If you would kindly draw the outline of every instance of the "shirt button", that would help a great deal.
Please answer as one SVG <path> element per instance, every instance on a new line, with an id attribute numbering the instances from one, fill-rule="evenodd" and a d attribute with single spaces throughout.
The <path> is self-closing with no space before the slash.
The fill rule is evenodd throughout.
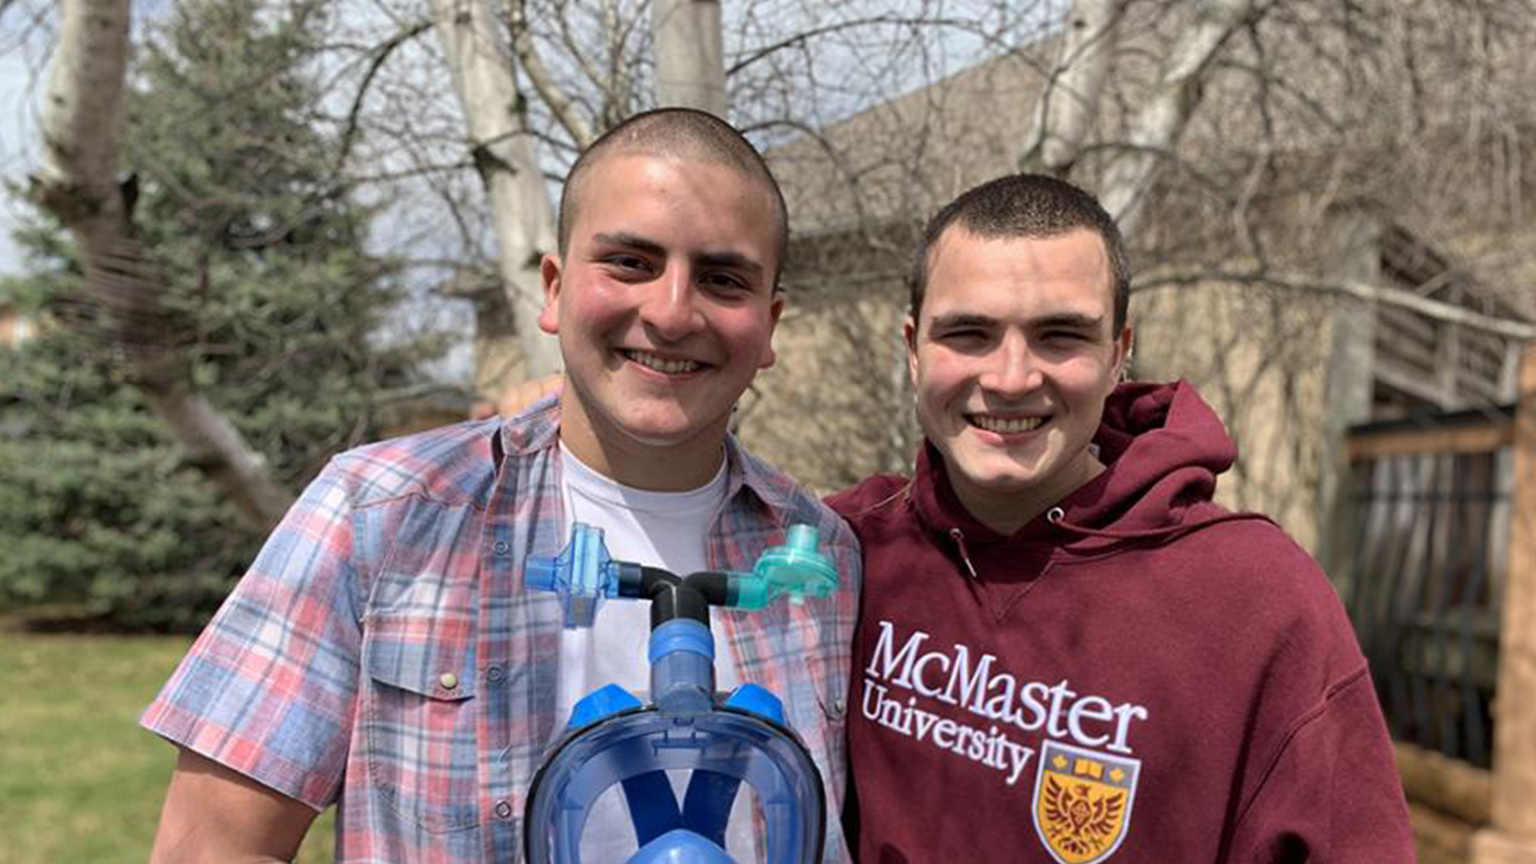
<path id="1" fill-rule="evenodd" d="M 836 713 L 840 715 L 846 712 L 846 701 L 842 698 L 836 698 L 833 703 L 833 706 Z"/>
<path id="2" fill-rule="evenodd" d="M 499 666 L 490 666 L 486 672 L 488 680 L 493 683 L 500 683 L 504 677 L 503 669 Z"/>
<path id="3" fill-rule="evenodd" d="M 458 682 L 456 675 L 450 672 L 445 672 L 440 675 L 439 679 L 439 683 L 442 688 L 448 690 L 456 689 Z"/>
<path id="4" fill-rule="evenodd" d="M 494 810 L 496 815 L 500 818 L 504 820 L 511 818 L 512 812 L 512 807 L 506 800 L 496 802 Z"/>
<path id="5" fill-rule="evenodd" d="M 505 555 L 510 548 L 508 543 L 502 540 L 498 540 L 493 543 L 493 552 L 498 555 Z"/>

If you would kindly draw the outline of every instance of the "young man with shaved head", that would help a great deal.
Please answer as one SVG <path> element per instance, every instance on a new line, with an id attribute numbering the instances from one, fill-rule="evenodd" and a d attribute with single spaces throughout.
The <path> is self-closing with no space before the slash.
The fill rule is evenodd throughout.
<path id="1" fill-rule="evenodd" d="M 642 604 L 608 602 L 591 630 L 565 630 L 557 597 L 523 589 L 524 561 L 561 552 L 575 520 L 601 527 L 613 557 L 682 572 L 746 569 L 794 523 L 815 524 L 843 579 L 835 596 L 751 614 L 715 611 L 716 664 L 722 689 L 751 680 L 783 697 L 786 719 L 811 751 L 826 784 L 829 813 L 825 860 L 848 859 L 836 813 L 843 807 L 845 699 L 860 566 L 853 536 L 827 508 L 741 449 L 727 431 L 732 407 L 758 371 L 774 363 L 771 339 L 784 302 L 777 285 L 788 232 L 783 198 L 760 156 L 734 128 L 702 112 L 668 108 L 629 119 L 594 144 L 572 168 L 561 203 L 559 250 L 541 261 L 546 301 L 539 325 L 559 338 L 568 382 L 561 395 L 513 418 L 464 424 L 349 451 L 333 460 L 294 506 L 142 721 L 181 748 L 155 842 L 154 861 L 290 860 L 317 811 L 337 806 L 337 861 L 513 862 L 523 856 L 523 809 L 535 771 L 579 696 L 606 682 L 645 691 L 648 611 Z M 636 848 L 635 832 L 616 800 L 586 823 L 585 861 L 624 861 Z M 753 860 L 760 843 L 748 818 L 734 819 L 725 844 L 737 860 Z"/>
<path id="2" fill-rule="evenodd" d="M 1218 419 L 1188 384 L 1119 384 L 1133 344 L 1127 313 L 1130 273 L 1119 230 L 1091 195 L 1055 178 L 1017 174 L 971 189 L 934 216 L 914 267 L 905 341 L 924 438 L 914 477 L 877 476 L 831 500 L 861 537 L 867 581 L 856 644 L 849 747 L 858 803 L 859 859 L 870 864 L 943 861 L 1072 862 L 1401 862 L 1414 860 L 1405 803 L 1368 670 L 1336 594 L 1316 564 L 1269 519 L 1225 510 L 1211 501 L 1218 474 L 1232 465 L 1236 451 Z"/>

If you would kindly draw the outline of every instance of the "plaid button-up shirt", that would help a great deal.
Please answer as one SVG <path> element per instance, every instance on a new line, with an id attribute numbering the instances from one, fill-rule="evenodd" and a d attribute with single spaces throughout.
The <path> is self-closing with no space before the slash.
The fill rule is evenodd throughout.
<path id="1" fill-rule="evenodd" d="M 523 561 L 530 555 L 556 555 L 565 543 L 557 450 L 559 412 L 550 402 L 510 421 L 468 423 L 357 449 L 336 457 L 288 512 L 249 570 L 142 718 L 144 727 L 318 810 L 337 804 L 337 860 L 348 862 L 514 862 L 522 857 L 522 814 L 531 779 L 555 733 L 561 615 L 555 595 L 522 589 Z M 728 494 L 707 541 L 711 568 L 745 570 L 796 521 L 816 525 L 843 578 L 835 596 L 798 606 L 782 602 L 755 613 L 714 611 L 743 681 L 758 682 L 783 698 L 787 719 L 810 750 L 828 787 L 826 861 L 848 860 L 839 820 L 845 790 L 845 721 L 851 638 L 861 575 L 857 544 L 848 528 L 816 499 L 727 440 Z"/>

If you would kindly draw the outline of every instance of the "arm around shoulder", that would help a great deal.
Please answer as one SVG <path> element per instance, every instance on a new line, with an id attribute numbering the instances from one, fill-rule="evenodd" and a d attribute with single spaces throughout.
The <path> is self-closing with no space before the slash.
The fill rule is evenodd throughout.
<path id="1" fill-rule="evenodd" d="M 152 864 L 213 861 L 246 862 L 291 861 L 317 813 L 307 805 L 266 787 L 232 769 L 182 747 L 168 790 L 150 858 Z"/>

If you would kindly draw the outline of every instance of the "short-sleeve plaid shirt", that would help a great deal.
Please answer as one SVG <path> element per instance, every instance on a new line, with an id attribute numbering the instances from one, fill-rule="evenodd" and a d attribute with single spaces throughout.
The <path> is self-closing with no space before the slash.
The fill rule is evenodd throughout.
<path id="1" fill-rule="evenodd" d="M 565 544 L 557 451 L 559 409 L 548 401 L 511 420 L 468 423 L 360 448 L 336 457 L 288 512 L 249 570 L 140 721 L 147 728 L 318 810 L 336 803 L 338 862 L 512 862 L 522 859 L 522 814 L 530 782 L 556 729 L 560 612 L 555 595 L 522 590 L 523 561 L 530 555 L 555 555 Z M 861 575 L 857 544 L 848 528 L 817 500 L 727 440 L 728 499 L 709 536 L 710 566 L 745 571 L 764 548 L 782 543 L 788 524 L 816 524 L 843 578 L 834 597 L 746 613 L 715 611 L 743 681 L 760 683 L 783 698 L 787 719 L 811 751 L 828 789 L 826 861 L 849 858 L 838 819 L 845 788 L 845 715 L 851 639 Z"/>

